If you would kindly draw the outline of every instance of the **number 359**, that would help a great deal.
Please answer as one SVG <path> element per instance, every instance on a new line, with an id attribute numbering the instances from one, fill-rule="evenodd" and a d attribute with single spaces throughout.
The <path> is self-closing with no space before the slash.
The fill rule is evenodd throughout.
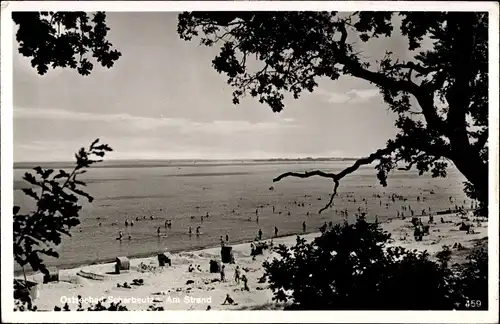
<path id="1" fill-rule="evenodd" d="M 479 300 L 467 300 L 465 304 L 465 307 L 468 308 L 477 308 L 481 307 L 481 301 Z"/>

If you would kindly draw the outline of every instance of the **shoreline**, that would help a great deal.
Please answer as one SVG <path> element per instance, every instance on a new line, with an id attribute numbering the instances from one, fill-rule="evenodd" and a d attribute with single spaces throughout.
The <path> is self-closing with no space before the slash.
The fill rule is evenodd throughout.
<path id="1" fill-rule="evenodd" d="M 158 256 L 157 254 L 167 251 L 170 253 L 180 253 L 199 252 L 204 250 L 216 248 L 220 246 L 220 243 L 211 244 L 210 242 L 205 245 L 201 245 L 197 247 L 184 249 L 184 248 L 159 250 L 155 252 L 147 252 L 133 253 L 126 256 L 129 260 L 143 259 L 147 259 Z M 88 266 L 107 264 L 115 262 L 116 257 L 112 258 L 108 258 L 95 260 L 86 260 L 79 262 L 69 263 L 56 266 L 48 266 L 48 268 L 56 268 L 59 270 L 71 270 Z M 300 231 L 294 231 L 290 233 L 282 234 L 275 237 L 264 238 L 263 241 L 282 238 L 295 237 L 298 235 L 306 235 L 313 234 L 320 235 L 319 227 L 317 231 L 308 231 L 304 232 Z M 248 244 L 256 240 L 254 239 L 243 239 L 237 240 L 228 243 L 229 246 L 244 244 Z M 379 220 L 379 224 L 391 223 L 395 218 L 386 217 Z M 18 277 L 23 275 L 22 269 L 14 270 L 14 277 Z M 41 272 L 38 271 L 26 270 L 26 275 L 31 276 Z M 332 222 L 334 226 L 343 222 L 342 218 Z M 422 217 L 418 215 L 414 217 Z"/>
<path id="2" fill-rule="evenodd" d="M 220 246 L 175 252 L 169 250 L 172 266 L 159 267 L 156 255 L 150 254 L 143 258 L 130 258 L 130 270 L 114 274 L 114 262 L 85 265 L 70 269 L 60 269 L 59 274 L 59 281 L 42 284 L 44 276 L 40 273 L 27 276 L 29 280 L 39 283 L 39 295 L 35 302 L 39 310 L 51 311 L 56 306 L 63 307 L 64 301 L 81 296 L 85 298 L 116 298 L 128 300 L 138 299 L 148 299 L 148 303 L 130 303 L 125 305 L 130 310 L 146 310 L 151 304 L 169 310 L 205 310 L 208 304 L 215 310 L 236 310 L 247 309 L 273 310 L 280 309 L 280 305 L 273 302 L 273 294 L 267 283 L 259 280 L 264 273 L 262 262 L 277 257 L 275 252 L 268 250 L 254 259 L 250 253 L 250 241 L 231 244 L 236 264 L 225 264 L 226 281 L 221 282 L 219 273 L 210 273 L 210 260 L 221 260 Z M 413 226 L 410 219 L 393 218 L 379 223 L 381 228 L 391 235 L 391 240 L 385 244 L 386 247 L 399 246 L 411 250 L 428 251 L 431 260 L 435 259 L 435 255 L 445 245 L 449 246 L 452 253 L 450 265 L 466 263 L 467 256 L 477 243 L 487 244 L 488 219 L 483 217 L 472 235 L 459 230 L 457 225 L 461 220 L 461 215 L 453 214 L 442 215 L 446 221 L 432 224 L 430 233 L 417 243 L 413 237 Z M 289 247 L 295 245 L 297 235 L 309 242 L 322 234 L 318 232 L 310 232 L 303 234 L 284 235 L 273 239 L 274 245 L 284 244 Z M 250 291 L 242 290 L 242 284 L 234 282 L 233 277 L 236 265 L 248 279 Z M 225 305 L 221 304 L 228 293 L 239 305 Z M 123 287 L 123 282 L 132 282 L 141 279 L 145 283 L 138 286 Z M 460 249 L 450 248 L 455 242 L 460 242 L 464 248 Z M 197 300 L 205 300 L 205 302 L 186 302 L 192 299 Z M 70 303 L 70 308 L 75 311 L 76 305 Z M 267 238 L 262 241 L 268 242 L 272 238 Z M 82 276 L 78 273 L 84 273 L 90 276 Z M 84 309 L 91 304 L 84 303 Z M 475 223 L 470 214 L 470 222 Z M 197 268 L 190 271 L 191 266 Z"/>
<path id="3" fill-rule="evenodd" d="M 172 254 L 198 252 L 213 249 L 219 247 L 219 243 L 215 244 L 209 244 L 187 249 L 182 248 L 174 249 L 169 249 L 167 248 L 163 250 L 155 252 L 150 252 L 134 253 L 126 256 L 129 260 L 146 259 L 154 258 L 159 254 L 166 251 Z M 116 258 L 108 258 L 91 261 L 92 260 L 87 260 L 80 262 L 65 264 L 58 266 L 48 266 L 48 268 L 56 268 L 59 270 L 73 270 L 79 268 L 98 265 L 107 264 L 115 262 Z M 263 238 L 263 241 L 274 239 L 293 237 L 300 235 L 320 234 L 321 232 L 307 231 L 305 232 L 296 232 L 284 234 L 269 238 Z M 244 244 L 248 244 L 255 241 L 255 239 L 243 239 L 241 240 L 236 240 L 228 243 L 227 245 L 231 246 Z M 14 278 L 24 275 L 22 269 L 14 270 Z M 25 275 L 30 276 L 39 273 L 39 271 L 27 270 Z M 334 223 L 334 225 L 341 222 Z"/>
<path id="4" fill-rule="evenodd" d="M 217 248 L 221 245 L 218 243 L 214 244 L 207 244 L 192 248 L 165 249 L 154 252 L 148 252 L 134 253 L 125 256 L 131 261 L 134 260 L 148 260 L 157 257 L 157 255 L 163 252 L 167 252 L 172 254 L 201 252 L 207 250 Z M 54 268 L 65 271 L 79 269 L 91 266 L 96 266 L 113 263 L 115 262 L 116 257 L 110 258 L 95 260 L 85 260 L 80 262 L 65 264 L 58 266 L 48 266 L 48 268 Z M 275 237 L 265 238 L 262 241 L 267 241 L 272 239 L 295 238 L 296 236 L 321 235 L 320 230 L 316 231 L 308 231 L 304 232 L 300 231 L 279 235 Z M 243 239 L 230 242 L 226 245 L 233 246 L 247 244 L 255 241 L 255 239 Z M 402 219 L 391 217 L 393 218 L 383 218 L 378 222 L 383 229 L 385 224 L 389 224 Z M 451 210 L 444 210 L 435 212 L 435 217 L 450 215 L 455 213 L 448 213 Z M 23 275 L 22 269 L 14 270 L 14 278 L 17 278 Z M 27 276 L 32 276 L 40 273 L 39 271 L 27 270 L 26 273 Z M 343 220 L 338 220 L 333 222 L 334 226 L 343 222 Z M 425 215 L 416 215 L 413 217 L 428 217 Z M 473 210 L 466 209 L 467 213 Z M 411 219 L 411 217 L 407 217 L 406 220 Z M 448 212 L 445 214 L 442 212 Z"/>

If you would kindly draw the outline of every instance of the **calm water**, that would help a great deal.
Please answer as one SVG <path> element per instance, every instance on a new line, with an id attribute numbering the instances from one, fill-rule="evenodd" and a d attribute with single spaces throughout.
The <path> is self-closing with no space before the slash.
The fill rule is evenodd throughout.
<path id="1" fill-rule="evenodd" d="M 318 215 L 318 210 L 325 205 L 332 188 L 331 180 L 320 178 L 299 179 L 289 178 L 273 184 L 272 178 L 283 172 L 319 169 L 332 172 L 339 171 L 353 162 L 265 163 L 242 164 L 236 163 L 205 163 L 174 165 L 148 164 L 121 165 L 117 167 L 93 168 L 80 179 L 87 181 L 87 191 L 96 198 L 92 204 L 84 203 L 81 215 L 82 224 L 72 231 L 72 237 L 66 237 L 58 248 L 60 259 L 47 258 L 47 264 L 63 267 L 112 259 L 118 256 L 136 256 L 153 254 L 166 248 L 172 251 L 193 249 L 218 244 L 220 236 L 228 233 L 232 243 L 253 239 L 261 228 L 266 238 L 274 235 L 274 226 L 279 227 L 279 235 L 297 233 L 302 230 L 301 222 L 306 221 L 309 231 L 317 231 L 318 227 L 326 221 L 340 222 L 342 218 L 334 209 L 347 209 L 351 217 L 359 208 L 368 209 L 372 218 L 377 214 L 380 220 L 395 216 L 404 204 L 419 212 L 429 206 L 434 210 L 450 208 L 449 196 L 454 197 L 461 205 L 465 197 L 462 190 L 463 176 L 451 168 L 446 179 L 418 176 L 416 172 L 395 171 L 389 179 L 388 187 L 384 188 L 378 184 L 373 167 L 364 167 L 343 179 L 335 199 L 335 207 Z M 27 186 L 21 178 L 26 169 L 14 169 L 14 204 L 21 206 L 21 211 L 26 211 L 34 205 L 32 200 L 24 196 L 20 189 Z M 386 209 L 387 195 L 392 193 L 404 195 L 409 201 L 397 201 Z M 164 229 L 165 219 L 172 219 L 172 230 Z M 124 224 L 126 219 L 134 221 L 134 226 L 126 228 Z M 120 242 L 116 238 L 120 229 L 124 234 L 124 240 Z M 201 226 L 202 234 L 198 237 L 194 234 L 197 226 Z M 156 231 L 158 226 L 166 236 L 158 237 Z M 425 202 L 415 200 L 419 194 L 426 197 Z M 256 222 L 255 210 L 259 209 L 259 223 Z M 136 217 L 147 216 L 147 220 L 135 221 Z M 193 236 L 188 235 L 188 226 L 193 227 Z M 208 213 L 210 217 L 201 222 L 201 216 Z M 376 194 L 383 196 L 381 207 L 380 200 Z M 304 203 L 304 208 L 293 203 Z M 276 207 L 276 213 L 272 213 L 272 206 Z M 158 219 L 149 220 L 152 214 Z M 132 240 L 126 239 L 130 233 Z M 270 191 L 271 185 L 276 190 Z"/>

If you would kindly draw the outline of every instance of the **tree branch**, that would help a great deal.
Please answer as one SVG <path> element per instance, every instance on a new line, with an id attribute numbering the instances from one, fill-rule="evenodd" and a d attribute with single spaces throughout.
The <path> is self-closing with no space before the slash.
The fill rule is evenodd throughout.
<path id="1" fill-rule="evenodd" d="M 334 49 L 338 62 L 342 64 L 348 68 L 351 75 L 368 81 L 386 89 L 394 89 L 406 92 L 412 94 L 417 100 L 422 109 L 423 114 L 429 127 L 430 128 L 436 130 L 442 129 L 445 125 L 443 120 L 438 115 L 434 106 L 433 93 L 427 91 L 413 82 L 408 80 L 400 80 L 390 77 L 383 73 L 379 72 L 374 72 L 364 68 L 359 62 L 353 60 L 347 56 L 346 43 L 348 34 L 344 23 L 338 23 L 338 29 L 342 35 L 338 43 L 340 48 Z M 411 64 L 414 69 L 418 68 L 415 64 Z"/>
<path id="2" fill-rule="evenodd" d="M 330 198 L 329 202 L 319 211 L 319 215 L 325 210 L 331 206 L 334 198 L 337 193 L 337 190 L 339 186 L 339 181 L 347 175 L 357 170 L 360 166 L 369 164 L 385 155 L 392 153 L 396 147 L 391 146 L 383 149 L 378 150 L 367 157 L 359 159 L 351 166 L 343 170 L 339 173 L 329 173 L 318 170 L 302 173 L 290 172 L 284 173 L 273 179 L 273 182 L 278 182 L 284 178 L 289 177 L 308 178 L 314 176 L 318 176 L 331 179 L 334 183 L 333 191 Z"/>

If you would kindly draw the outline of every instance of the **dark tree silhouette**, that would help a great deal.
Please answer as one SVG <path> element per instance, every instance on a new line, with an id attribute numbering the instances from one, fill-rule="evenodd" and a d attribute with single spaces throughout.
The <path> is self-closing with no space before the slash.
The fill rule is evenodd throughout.
<path id="1" fill-rule="evenodd" d="M 106 38 L 109 29 L 106 24 L 106 16 L 104 12 L 96 12 L 91 16 L 84 12 L 13 12 L 12 19 L 19 28 L 16 35 L 16 39 L 19 43 L 19 53 L 27 57 L 31 57 L 31 64 L 41 76 L 48 71 L 49 66 L 76 69 L 80 75 L 88 76 L 93 69 L 94 65 L 87 56 L 90 52 L 93 58 L 103 66 L 108 68 L 112 67 L 122 54 L 118 50 L 112 49 L 112 45 Z"/>
<path id="2" fill-rule="evenodd" d="M 87 168 L 96 163 L 101 162 L 106 153 L 113 150 L 106 144 L 98 144 L 99 139 L 96 139 L 87 150 L 82 147 L 75 155 L 76 161 L 74 169 L 69 173 L 63 170 L 54 175 L 54 169 L 44 169 L 38 166 L 34 168 L 36 175 L 26 172 L 23 179 L 29 183 L 31 187 L 22 189 L 23 193 L 36 201 L 36 209 L 22 214 L 19 206 L 13 206 L 13 249 L 14 259 L 23 269 L 25 286 L 27 282 L 25 271 L 25 266 L 30 265 L 33 270 L 49 274 L 41 255 L 59 258 L 58 254 L 53 248 L 61 243 L 62 234 L 71 236 L 70 230 L 80 224 L 79 215 L 82 206 L 78 205 L 79 197 L 85 197 L 89 202 L 93 202 L 93 197 L 82 189 L 86 184 L 82 181 L 77 179 L 78 175 L 85 173 Z"/>
<path id="3" fill-rule="evenodd" d="M 228 84 L 234 88 L 233 101 L 236 105 L 243 96 L 249 95 L 270 106 L 275 113 L 284 109 L 284 93 L 291 93 L 296 100 L 303 91 L 313 92 L 320 77 L 337 80 L 342 74 L 366 80 L 378 87 L 390 110 L 398 115 L 395 125 L 401 130 L 396 137 L 387 141 L 387 145 L 338 174 L 317 171 L 303 174 L 291 173 L 280 175 L 274 181 L 290 176 L 305 178 L 319 176 L 332 179 L 334 188 L 328 207 L 336 193 L 340 179 L 364 165 L 377 161 L 378 178 L 385 187 L 388 173 L 396 168 L 407 170 L 415 166 L 421 174 L 430 171 L 433 177 L 446 177 L 447 162 L 452 162 L 467 180 L 464 190 L 469 197 L 479 200 L 485 214 L 488 201 L 488 14 L 479 12 L 355 12 L 351 14 L 332 12 L 187 12 L 179 14 L 178 33 L 186 42 L 199 35 L 203 46 L 221 46 L 219 53 L 212 62 L 215 70 L 228 76 Z M 409 50 L 415 53 L 413 60 L 403 61 L 396 59 L 390 51 L 375 65 L 363 60 L 362 53 L 357 52 L 355 42 L 373 42 L 382 37 L 390 37 L 395 32 L 392 21 L 396 15 L 402 20 L 399 32 L 407 38 Z M 421 45 L 426 36 L 434 42 L 430 49 L 424 50 Z M 252 60 L 260 62 L 259 68 L 251 69 L 248 63 Z"/>
<path id="4" fill-rule="evenodd" d="M 419 310 L 488 309 L 487 254 L 484 249 L 478 248 L 468 257 L 470 261 L 456 269 L 449 269 L 448 264 L 450 250 L 446 248 L 437 255 L 437 262 L 429 259 L 429 253 L 413 251 L 400 247 L 386 247 L 391 234 L 384 233 L 377 223 L 368 223 L 361 218 L 354 224 L 338 224 L 307 244 L 304 238 L 297 237 L 296 245 L 289 248 L 281 244 L 275 250 L 281 258 L 264 261 L 263 265 L 265 272 L 263 279 L 267 279 L 270 287 L 274 294 L 273 300 L 286 303 L 286 309 L 303 310 Z"/>

